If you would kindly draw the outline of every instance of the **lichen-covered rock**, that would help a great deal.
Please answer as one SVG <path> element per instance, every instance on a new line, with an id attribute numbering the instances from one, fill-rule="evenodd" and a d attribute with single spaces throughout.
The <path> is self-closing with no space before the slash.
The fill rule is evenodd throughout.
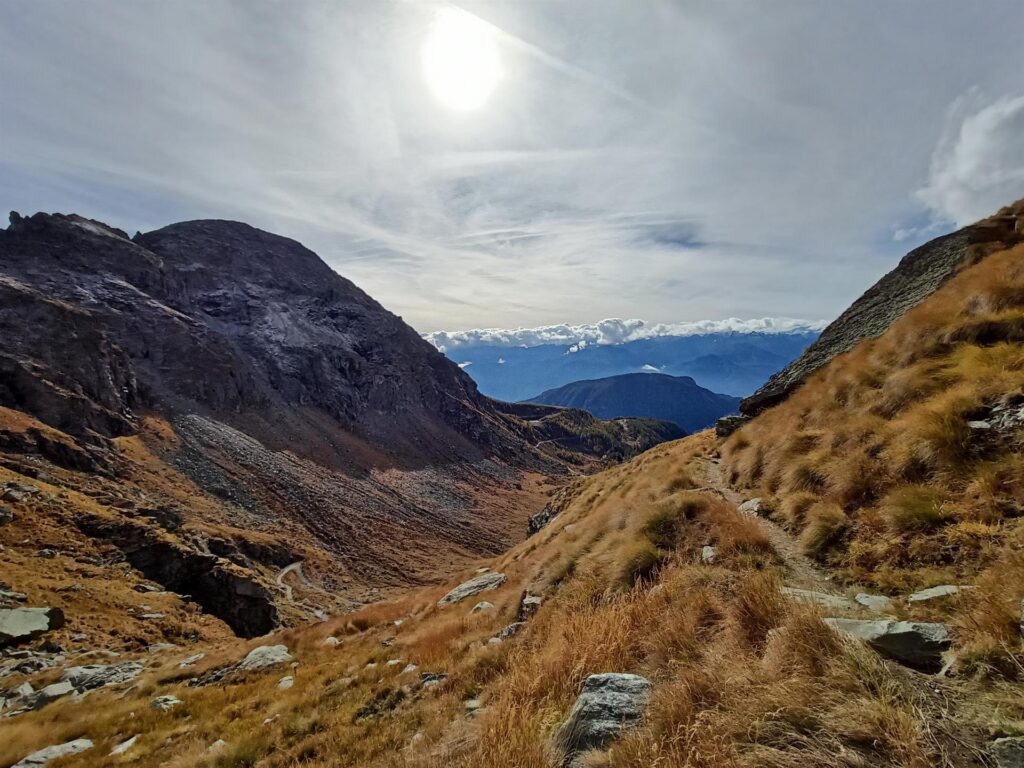
<path id="1" fill-rule="evenodd" d="M 454 604 L 482 592 L 496 589 L 505 583 L 507 579 L 504 573 L 483 573 L 459 585 L 450 591 L 438 601 L 437 606 L 444 606 Z"/>
<path id="2" fill-rule="evenodd" d="M 989 747 L 989 754 L 995 762 L 996 768 L 1024 768 L 1024 738 L 1018 737 L 1008 737 L 995 740 Z"/>
<path id="3" fill-rule="evenodd" d="M 926 671 L 935 671 L 941 666 L 942 654 L 951 647 L 952 639 L 947 626 L 941 623 L 901 621 L 891 620 L 865 620 L 834 618 L 826 618 L 825 622 L 842 633 L 864 640 L 874 650 L 892 659 L 908 666 Z"/>
<path id="4" fill-rule="evenodd" d="M 47 632 L 58 629 L 64 625 L 64 615 L 61 609 L 49 607 L 33 607 L 28 608 L 0 609 L 0 647 L 22 643 L 34 639 Z"/>
<path id="5" fill-rule="evenodd" d="M 649 680 L 639 675 L 622 673 L 606 673 L 588 676 L 582 689 L 567 718 L 558 730 L 555 742 L 569 760 L 576 754 L 605 747 L 625 729 L 636 726 L 644 715 L 652 686 Z"/>

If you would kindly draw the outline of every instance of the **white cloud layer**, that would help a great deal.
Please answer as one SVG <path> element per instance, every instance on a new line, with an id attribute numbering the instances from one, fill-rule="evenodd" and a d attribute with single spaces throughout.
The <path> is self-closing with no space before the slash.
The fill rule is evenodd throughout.
<path id="1" fill-rule="evenodd" d="M 1019 175 L 1022 141 L 1020 0 L 906 0 L 901 2 L 662 0 L 456 0 L 456 5 L 493 26 L 502 76 L 490 99 L 477 110 L 454 110 L 437 101 L 425 80 L 421 51 L 446 0 L 338 0 L 142 2 L 127 0 L 5 2 L 0 30 L 0 210 L 77 212 L 133 232 L 195 217 L 237 219 L 303 241 L 337 270 L 419 329 L 534 326 L 599 317 L 834 316 L 922 239 L 940 233 L 934 219 L 965 222 L 1024 194 Z"/>
<path id="2" fill-rule="evenodd" d="M 944 220 L 963 226 L 993 213 L 1001 207 L 1024 195 L 1024 95 L 1013 97 L 1007 96 L 987 102 L 974 90 L 954 103 L 946 120 L 945 131 L 933 156 L 928 184 L 917 195 Z"/>
<path id="3" fill-rule="evenodd" d="M 820 331 L 827 323 L 823 321 L 810 321 L 788 318 L 729 319 L 673 323 L 651 323 L 644 320 L 609 318 L 593 324 L 573 325 L 563 324 L 532 328 L 504 329 L 480 329 L 461 331 L 441 331 L 424 334 L 424 338 L 443 351 L 476 345 L 527 347 L 549 344 L 570 345 L 569 352 L 575 352 L 591 344 L 619 344 L 644 339 L 669 336 L 689 336 L 728 333 L 787 333 Z"/>

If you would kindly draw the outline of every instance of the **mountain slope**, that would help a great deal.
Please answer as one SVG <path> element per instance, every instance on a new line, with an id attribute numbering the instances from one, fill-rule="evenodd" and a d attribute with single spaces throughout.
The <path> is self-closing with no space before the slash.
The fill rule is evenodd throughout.
<path id="1" fill-rule="evenodd" d="M 522 537 L 529 514 L 542 504 L 552 478 L 602 459 L 589 448 L 621 456 L 636 453 L 637 441 L 613 430 L 600 445 L 581 440 L 573 451 L 547 444 L 537 427 L 480 394 L 473 381 L 402 322 L 296 242 L 231 221 L 188 221 L 129 239 L 124 232 L 75 216 L 14 214 L 0 238 L 0 482 L 28 481 L 36 489 L 12 512 L 16 523 L 0 530 L 13 585 L 24 590 L 33 582 L 36 549 L 56 550 L 51 572 L 70 574 L 75 558 L 128 562 L 137 573 L 191 599 L 243 635 L 261 634 L 276 625 L 378 598 L 381 594 L 428 581 L 483 554 L 500 552 Z M 305 581 L 285 591 L 279 571 L 303 560 Z M 121 574 L 102 567 L 91 578 L 122 596 Z M 139 631 L 152 642 L 178 630 L 155 620 Z M 163 613 L 184 622 L 190 601 L 178 600 Z M 118 631 L 114 612 L 103 631 Z M 535 421 L 562 419 L 554 410 Z"/>
<path id="2" fill-rule="evenodd" d="M 1008 208 L 992 217 L 931 241 L 907 254 L 894 269 L 870 288 L 833 322 L 823 330 L 819 338 L 796 360 L 784 369 L 776 373 L 752 395 L 743 400 L 741 411 L 747 415 L 753 415 L 784 399 L 810 375 L 838 355 L 850 350 L 861 341 L 880 336 L 895 321 L 942 286 L 963 268 L 983 259 L 988 255 L 1020 240 L 1021 232 L 1012 210 Z"/>
<path id="3" fill-rule="evenodd" d="M 719 417 L 735 412 L 740 398 L 721 395 L 701 387 L 690 377 L 676 377 L 652 373 L 639 373 L 575 382 L 556 389 L 549 390 L 529 399 L 529 402 L 583 409 L 602 419 L 631 416 L 670 420 L 689 432 L 709 427 Z"/>

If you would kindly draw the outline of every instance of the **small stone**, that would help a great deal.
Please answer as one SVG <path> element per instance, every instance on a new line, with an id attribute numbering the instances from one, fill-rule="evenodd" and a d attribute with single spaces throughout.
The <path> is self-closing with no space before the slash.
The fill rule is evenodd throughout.
<path id="1" fill-rule="evenodd" d="M 542 597 L 540 596 L 524 593 L 519 606 L 517 614 L 517 621 L 521 623 L 526 621 L 536 614 L 542 604 Z"/>
<path id="2" fill-rule="evenodd" d="M 525 622 L 513 622 L 500 631 L 497 637 L 501 640 L 508 639 L 518 634 L 525 625 Z"/>
<path id="3" fill-rule="evenodd" d="M 289 675 L 290 676 L 285 676 L 280 679 L 276 687 L 281 690 L 286 690 L 291 688 L 294 684 L 294 677 Z"/>
<path id="4" fill-rule="evenodd" d="M 752 498 L 740 504 L 738 508 L 741 514 L 755 517 L 759 515 L 762 504 L 762 498 Z"/>
<path id="5" fill-rule="evenodd" d="M 420 677 L 421 687 L 425 689 L 434 687 L 444 682 L 447 677 L 447 673 L 441 672 L 429 673 L 431 672 L 423 672 Z"/>
<path id="6" fill-rule="evenodd" d="M 133 588 L 135 592 L 142 593 L 155 593 L 163 591 L 160 587 L 145 583 L 138 583 Z"/>
<path id="7" fill-rule="evenodd" d="M 147 652 L 152 653 L 159 653 L 172 650 L 176 650 L 178 646 L 171 643 L 154 643 L 147 646 Z"/>
<path id="8" fill-rule="evenodd" d="M 934 599 L 953 595 L 965 590 L 974 589 L 970 586 L 952 585 L 940 585 L 914 593 L 907 597 L 907 602 L 922 602 Z"/>
<path id="9" fill-rule="evenodd" d="M 330 646 L 336 646 L 340 644 L 339 638 L 333 636 L 329 636 L 323 640 L 323 645 Z"/>
<path id="10" fill-rule="evenodd" d="M 418 668 L 416 664 L 409 663 L 405 667 L 400 674 L 409 674 L 415 672 Z"/>
<path id="11" fill-rule="evenodd" d="M 482 601 L 474 605 L 470 613 L 478 613 L 482 612 L 494 610 L 494 605 L 486 601 Z"/>
<path id="12" fill-rule="evenodd" d="M 222 739 L 218 739 L 209 745 L 208 751 L 217 751 L 224 748 L 226 746 L 226 742 Z"/>
<path id="13" fill-rule="evenodd" d="M 179 668 L 184 669 L 192 666 L 205 657 L 205 653 L 201 652 L 188 657 L 180 662 L 178 665 Z"/>
<path id="14" fill-rule="evenodd" d="M 138 734 L 117 745 L 109 754 L 112 756 L 123 754 L 133 747 L 138 739 Z"/>
<path id="15" fill-rule="evenodd" d="M 53 559 L 58 555 L 57 551 L 51 548 L 44 548 L 37 551 L 36 554 L 37 557 L 45 559 Z"/>
<path id="16" fill-rule="evenodd" d="M 393 667 L 401 665 L 407 663 L 403 660 L 399 659 L 391 659 L 386 662 L 386 666 Z"/>
<path id="17" fill-rule="evenodd" d="M 154 698 L 150 703 L 150 709 L 166 712 L 184 703 L 174 695 L 164 695 Z"/>
<path id="18" fill-rule="evenodd" d="M 716 556 L 716 548 L 710 545 L 706 545 L 702 547 L 701 558 L 702 563 L 706 564 L 710 564 L 714 563 Z"/>

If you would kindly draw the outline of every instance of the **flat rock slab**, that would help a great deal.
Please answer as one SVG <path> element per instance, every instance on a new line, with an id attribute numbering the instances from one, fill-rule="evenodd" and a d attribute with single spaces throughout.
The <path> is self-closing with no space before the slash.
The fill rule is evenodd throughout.
<path id="1" fill-rule="evenodd" d="M 999 738 L 992 743 L 989 749 L 989 755 L 993 758 L 996 768 L 1024 768 L 1024 738 L 1018 737 Z"/>
<path id="2" fill-rule="evenodd" d="M 0 609 L 0 647 L 26 642 L 40 636 L 46 632 L 58 629 L 63 626 L 65 621 L 63 612 L 59 608 L 43 607 Z"/>
<path id="3" fill-rule="evenodd" d="M 974 587 L 958 585 L 940 585 L 911 594 L 907 598 L 907 602 L 922 602 L 953 595 L 965 590 L 973 589 Z"/>
<path id="4" fill-rule="evenodd" d="M 84 691 L 129 682 L 139 675 L 143 669 L 143 664 L 136 662 L 125 662 L 117 665 L 89 665 L 67 668 L 62 672 L 61 680 L 69 683 L 78 691 Z"/>
<path id="5" fill-rule="evenodd" d="M 93 742 L 87 739 L 77 739 L 63 744 L 51 746 L 30 754 L 14 765 L 13 768 L 34 768 L 45 765 L 54 760 L 83 752 L 93 748 Z"/>
<path id="6" fill-rule="evenodd" d="M 885 596 L 866 593 L 858 593 L 854 599 L 860 605 L 872 611 L 881 612 L 891 610 L 892 606 L 892 600 Z"/>
<path id="7" fill-rule="evenodd" d="M 236 668 L 240 671 L 250 671 L 263 669 L 290 662 L 294 659 L 285 645 L 275 645 L 271 646 L 262 646 L 252 649 Z"/>
<path id="8" fill-rule="evenodd" d="M 798 602 L 819 605 L 827 608 L 841 610 L 854 610 L 857 606 L 855 602 L 843 596 L 783 586 L 780 591 L 783 595 Z"/>
<path id="9" fill-rule="evenodd" d="M 445 606 L 457 603 L 463 600 L 480 593 L 498 588 L 506 582 L 507 578 L 504 573 L 483 573 L 461 584 L 453 589 L 438 601 L 437 606 Z"/>
<path id="10" fill-rule="evenodd" d="M 950 648 L 952 640 L 947 625 L 939 623 L 886 620 L 864 620 L 833 618 L 826 618 L 825 622 L 840 632 L 863 640 L 878 653 L 911 667 L 927 671 L 933 671 L 941 667 L 943 653 Z"/>
<path id="11" fill-rule="evenodd" d="M 603 673 L 589 676 L 584 683 L 581 691 L 567 719 L 561 726 L 556 736 L 556 742 L 565 753 L 567 761 L 571 761 L 575 754 L 605 747 L 617 737 L 623 730 L 637 725 L 645 712 L 652 685 L 650 681 L 639 675 L 620 673 Z"/>

